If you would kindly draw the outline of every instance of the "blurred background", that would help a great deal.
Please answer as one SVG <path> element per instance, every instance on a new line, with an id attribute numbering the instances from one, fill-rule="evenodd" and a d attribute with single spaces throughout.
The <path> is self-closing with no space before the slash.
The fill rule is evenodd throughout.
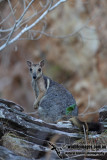
<path id="1" fill-rule="evenodd" d="M 53 37 L 42 35 L 41 39 L 34 38 L 38 40 L 30 40 L 24 37 L 27 33 L 24 34 L 22 40 L 19 40 L 12 44 L 8 46 L 0 52 L 0 98 L 11 100 L 19 104 L 24 107 L 26 112 L 33 111 L 34 94 L 31 85 L 31 79 L 28 68 L 26 62 L 28 60 L 38 63 L 40 60 L 45 59 L 44 74 L 48 76 L 59 83 L 63 84 L 73 95 L 75 98 L 78 106 L 86 106 L 90 100 L 90 105 L 94 107 L 94 106 L 98 105 L 100 107 L 107 103 L 107 42 L 107 0 L 100 1 L 96 0 L 69 0 L 62 4 L 61 4 L 46 16 L 45 19 L 46 23 L 47 23 L 45 32 L 50 34 L 50 32 L 54 35 Z M 0 0 L 0 22 L 10 13 L 8 4 L 6 0 Z M 19 0 L 17 9 L 15 14 L 17 18 L 21 14 L 23 9 L 23 5 L 21 0 Z M 6 28 L 12 21 L 11 15 L 8 20 L 4 23 L 0 24 L 0 28 Z M 42 22 L 32 29 L 40 30 L 42 26 Z M 39 5 L 37 1 L 32 5 L 39 10 Z M 32 15 L 32 10 L 29 9 L 26 16 Z M 76 32 L 73 36 L 67 36 L 66 38 L 62 38 L 60 36 L 69 35 Z M 14 7 L 16 1 L 10 1 Z M 54 37 L 54 36 L 59 36 L 60 38 Z M 0 46 L 2 43 L 0 40 Z"/>

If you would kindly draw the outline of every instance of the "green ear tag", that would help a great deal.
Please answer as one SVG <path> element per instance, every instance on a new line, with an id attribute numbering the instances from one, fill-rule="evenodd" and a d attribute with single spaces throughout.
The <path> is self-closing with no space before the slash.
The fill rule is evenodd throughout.
<path id="1" fill-rule="evenodd" d="M 69 113 L 73 113 L 72 112 L 76 106 L 76 104 L 74 104 L 66 108 L 66 115 L 71 114 Z"/>

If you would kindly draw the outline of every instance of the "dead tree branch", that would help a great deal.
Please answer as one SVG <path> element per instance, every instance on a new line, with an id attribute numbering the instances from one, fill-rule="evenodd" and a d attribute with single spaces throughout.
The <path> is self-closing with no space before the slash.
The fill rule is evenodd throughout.
<path id="1" fill-rule="evenodd" d="M 52 11 L 56 8 L 62 3 L 66 2 L 68 0 L 40 0 L 39 2 L 34 0 L 29 0 L 31 1 L 26 0 L 20 1 L 20 0 L 16 2 L 16 3 L 13 7 L 13 4 L 11 0 L 8 0 L 8 7 L 10 8 L 10 12 L 9 13 L 7 12 L 8 15 L 6 17 L 2 17 L 2 19 L 0 23 L 1 27 L 0 28 L 0 43 L 1 43 L 0 47 L 0 51 L 1 51 L 7 46 L 13 43 L 18 40 L 37 40 L 41 38 L 44 35 L 48 37 L 61 39 L 68 38 L 69 38 L 77 34 L 82 38 L 82 34 L 81 32 L 84 28 L 88 27 L 89 23 L 96 18 L 97 15 L 93 16 L 95 17 L 90 18 L 81 26 L 75 30 L 71 33 L 67 35 L 56 35 L 49 32 L 46 32 L 46 28 L 47 24 L 44 18 L 48 15 L 48 13 Z M 20 14 L 18 14 L 19 6 L 20 3 L 22 9 Z M 36 28 L 39 23 L 40 25 L 42 21 L 43 25 L 44 26 L 37 28 Z M 19 17 L 16 17 L 16 15 L 19 15 Z M 10 22 L 10 18 L 12 22 L 11 24 Z M 2 3 L 1 1 L 0 5 Z M 27 35 L 24 34 L 28 33 L 27 34 Z M 7 27 L 4 27 L 5 26 Z"/>
<path id="2" fill-rule="evenodd" d="M 0 22 L 1 26 L 9 20 L 10 16 L 14 17 L 13 18 L 14 24 L 13 24 L 9 27 L 5 29 L 4 29 L 1 27 L 0 30 L 1 38 L 0 40 L 2 44 L 0 47 L 0 51 L 4 49 L 6 46 L 11 44 L 19 39 L 25 32 L 29 31 L 34 27 L 40 22 L 41 22 L 46 15 L 57 7 L 62 3 L 68 1 L 66 0 L 58 0 L 56 1 L 52 0 L 48 0 L 44 1 L 47 3 L 43 4 L 41 0 L 39 3 L 40 8 L 38 11 L 37 9 L 35 10 L 33 5 L 35 1 L 33 0 L 32 0 L 29 2 L 25 0 L 23 0 L 23 5 L 24 10 L 18 19 L 16 19 L 15 15 L 17 8 L 17 4 L 13 7 L 12 8 L 11 0 L 8 0 L 8 4 L 10 9 L 10 12 L 6 18 L 5 18 Z M 33 14 L 26 18 L 26 14 L 30 11 L 34 12 L 33 13 Z M 32 19 L 32 23 L 29 24 L 29 23 Z M 44 32 L 44 28 L 43 26 L 43 30 Z M 41 38 L 41 33 L 40 36 Z"/>

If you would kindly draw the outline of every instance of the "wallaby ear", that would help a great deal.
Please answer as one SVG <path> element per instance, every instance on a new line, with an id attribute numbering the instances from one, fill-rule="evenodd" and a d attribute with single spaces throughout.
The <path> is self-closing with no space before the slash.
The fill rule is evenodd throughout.
<path id="1" fill-rule="evenodd" d="M 42 68 L 44 66 L 45 62 L 44 60 L 43 60 L 39 62 L 39 64 Z"/>
<path id="2" fill-rule="evenodd" d="M 27 61 L 27 64 L 30 68 L 32 64 L 32 62 L 31 61 Z"/>

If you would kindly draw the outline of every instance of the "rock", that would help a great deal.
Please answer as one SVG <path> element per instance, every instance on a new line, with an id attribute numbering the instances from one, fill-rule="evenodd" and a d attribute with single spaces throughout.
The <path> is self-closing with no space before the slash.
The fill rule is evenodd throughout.
<path id="1" fill-rule="evenodd" d="M 0 103 L 3 104 L 4 104 L 10 107 L 11 108 L 15 109 L 22 112 L 23 111 L 25 110 L 19 105 L 11 101 L 4 99 L 0 99 Z"/>
<path id="2" fill-rule="evenodd" d="M 62 146 L 68 146 L 70 141 L 72 145 L 75 141 L 76 141 L 84 137 L 84 134 L 82 133 L 77 129 L 73 128 L 72 124 L 68 123 L 70 122 L 68 121 L 62 123 L 60 122 L 57 124 L 47 123 L 39 119 L 37 119 L 26 114 L 18 110 L 17 111 L 17 107 L 12 108 L 9 102 L 6 100 L 7 101 L 2 101 L 2 103 L 0 103 L 0 151 L 0 157 L 1 159 L 10 160 L 31 160 L 39 159 L 43 160 L 50 159 L 55 160 L 59 158 L 55 150 L 51 150 L 53 144 L 60 150 L 61 156 L 66 157 L 65 151 L 68 151 L 67 153 L 69 156 L 69 149 Z M 97 136 L 95 133 L 93 137 Z M 106 135 L 105 137 L 105 143 L 106 141 Z"/>
<path id="3" fill-rule="evenodd" d="M 38 154 L 38 150 L 39 152 L 40 150 L 41 154 L 44 154 L 49 151 L 50 151 L 50 149 L 46 147 L 41 146 L 34 143 L 28 141 L 20 136 L 16 135 L 12 133 L 6 133 L 2 138 L 3 146 L 11 150 L 12 152 L 13 150 L 15 154 L 25 157 L 30 158 L 32 157 L 37 158 Z"/>
<path id="4" fill-rule="evenodd" d="M 50 152 L 49 143 L 48 143 L 54 136 L 58 136 L 60 143 L 63 143 L 63 139 L 66 139 L 67 142 L 69 138 L 73 140 L 71 141 L 74 141 L 74 139 L 78 139 L 78 138 L 83 136 L 77 133 L 78 131 L 74 133 L 74 129 L 68 125 L 66 123 L 66 126 L 54 124 L 46 123 L 43 121 L 30 116 L 18 110 L 17 111 L 17 106 L 15 109 L 16 104 L 12 109 L 13 103 L 9 103 L 9 101 L 3 101 L 1 100 L 2 103 L 0 103 L 0 139 L 2 142 L 1 144 L 2 146 L 7 148 L 3 155 L 0 152 L 1 156 L 6 156 L 7 149 L 8 149 L 14 152 L 14 154 L 18 155 L 20 158 L 20 156 L 28 158 L 33 158 L 35 159 L 40 158 L 40 159 L 45 157 L 48 152 Z M 55 153 L 51 156 L 57 157 Z M 66 138 L 69 137 L 68 139 Z"/>
<path id="5" fill-rule="evenodd" d="M 17 155 L 13 153 L 13 152 L 2 146 L 0 146 L 0 159 L 3 160 L 1 159 L 6 160 L 30 160 L 30 159 L 20 156 Z"/>

